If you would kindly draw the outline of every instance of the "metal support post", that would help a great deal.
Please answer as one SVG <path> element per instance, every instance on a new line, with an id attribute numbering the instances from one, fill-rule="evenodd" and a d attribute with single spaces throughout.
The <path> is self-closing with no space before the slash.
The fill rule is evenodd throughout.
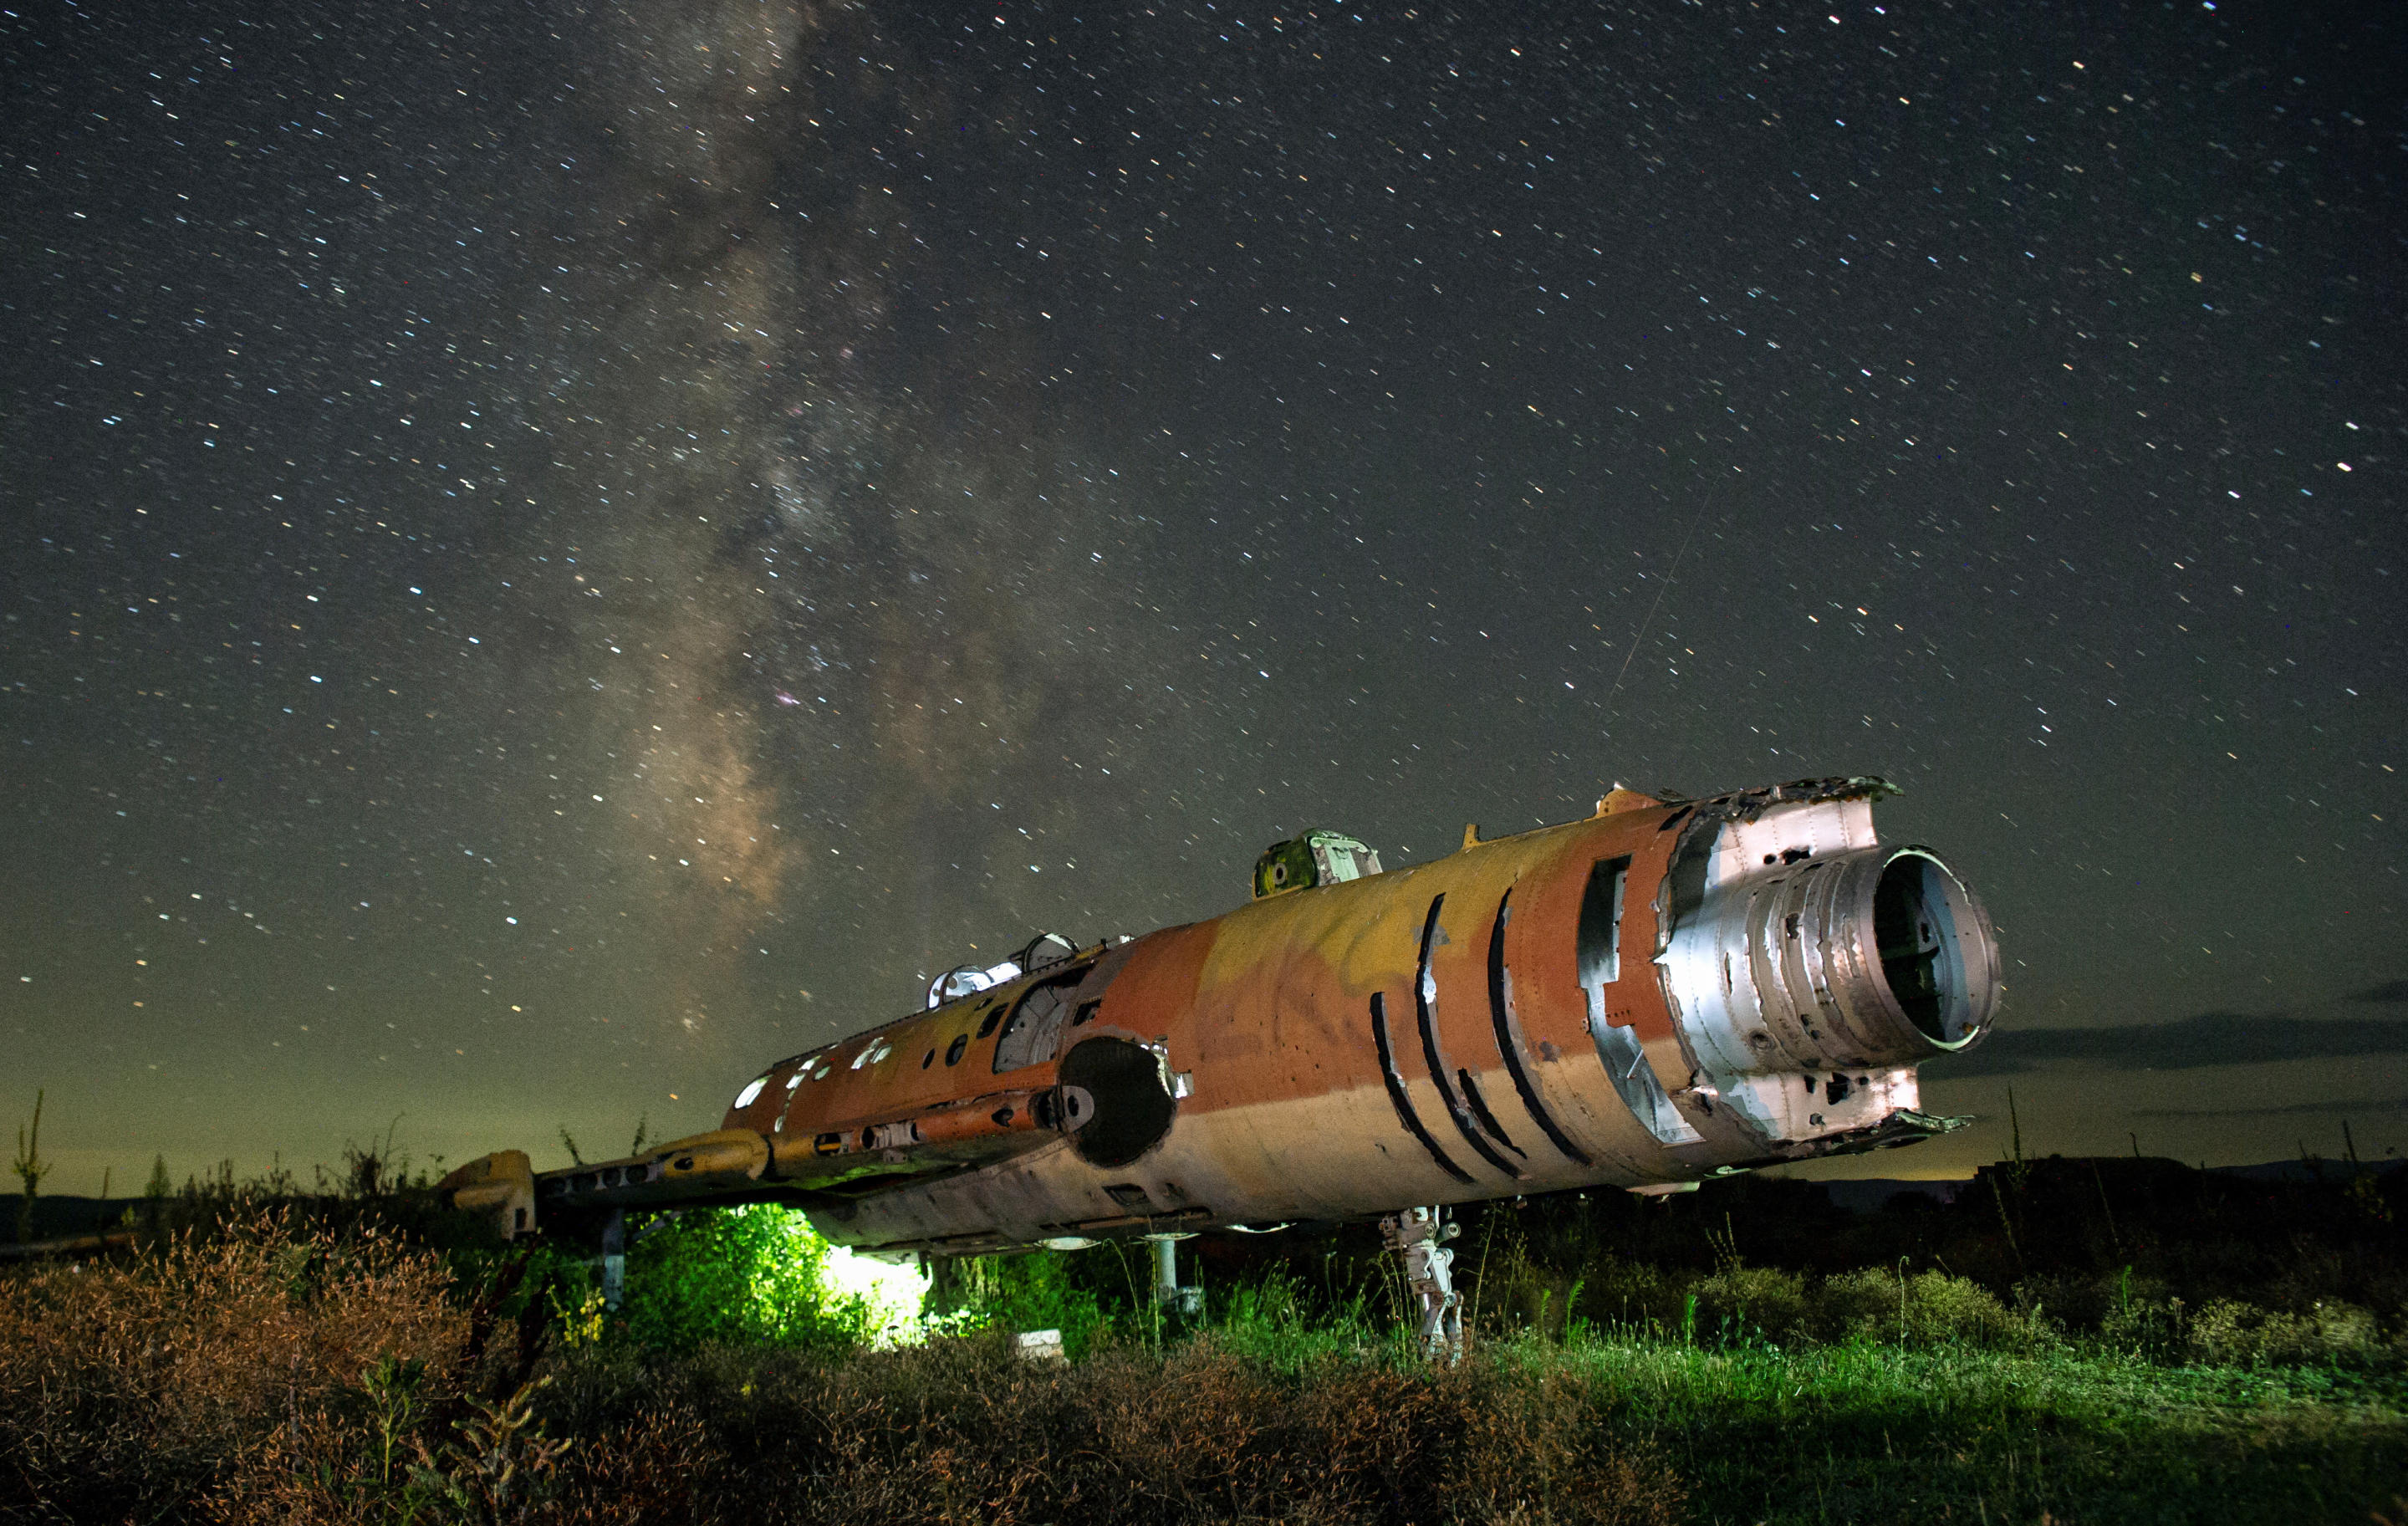
<path id="1" fill-rule="evenodd" d="M 1178 1306 L 1180 1292 L 1177 1276 L 1176 1243 L 1168 1238 L 1161 1238 L 1151 1241 L 1154 1272 L 1154 1299 L 1166 1309 L 1174 1309 Z"/>
<path id="2" fill-rule="evenodd" d="M 1150 1291 L 1154 1304 L 1166 1315 L 1190 1318 L 1199 1317 L 1203 1310 L 1203 1288 L 1199 1281 L 1180 1285 L 1175 1242 L 1194 1237 L 1189 1232 L 1161 1231 L 1145 1236 L 1152 1248 L 1154 1277 Z"/>
<path id="3" fill-rule="evenodd" d="M 616 1313 L 624 1301 L 625 1272 L 625 1212 L 622 1209 L 612 1209 L 604 1222 L 601 1242 L 602 1295 L 606 1310 Z"/>

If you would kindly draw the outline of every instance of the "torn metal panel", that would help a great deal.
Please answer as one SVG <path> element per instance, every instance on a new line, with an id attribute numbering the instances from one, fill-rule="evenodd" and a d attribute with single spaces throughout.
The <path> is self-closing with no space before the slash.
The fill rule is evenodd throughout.
<path id="1" fill-rule="evenodd" d="M 1777 1153 L 1747 1160 L 1716 1166 L 1712 1173 L 1717 1176 L 1734 1174 L 1772 1165 L 1905 1146 L 1966 1128 L 1975 1120 L 1970 1116 L 1928 1115 L 1910 1107 L 1894 1110 L 1870 1125 L 1792 1142 L 1782 1145 Z"/>

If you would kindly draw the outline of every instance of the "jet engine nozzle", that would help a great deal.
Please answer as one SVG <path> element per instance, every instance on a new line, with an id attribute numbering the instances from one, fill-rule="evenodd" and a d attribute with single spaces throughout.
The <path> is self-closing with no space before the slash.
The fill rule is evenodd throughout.
<path id="1" fill-rule="evenodd" d="M 1726 1074 L 1905 1066 L 1964 1048 L 1986 1030 L 2000 990 L 1998 950 L 1988 916 L 1971 892 L 1928 849 L 1903 846 L 1862 848 L 1747 871 L 1711 887 L 1680 919 L 1658 959 L 1666 990 L 1699 1065 Z"/>

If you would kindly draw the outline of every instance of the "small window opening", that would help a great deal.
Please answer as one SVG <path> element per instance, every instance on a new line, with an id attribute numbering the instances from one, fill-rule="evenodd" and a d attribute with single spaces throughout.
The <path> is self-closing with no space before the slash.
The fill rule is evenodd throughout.
<path id="1" fill-rule="evenodd" d="M 1592 870 L 1581 908 L 1577 946 L 1579 982 L 1584 990 L 1593 992 L 1620 979 L 1620 943 L 1629 857 L 1626 856 L 1598 862 Z"/>

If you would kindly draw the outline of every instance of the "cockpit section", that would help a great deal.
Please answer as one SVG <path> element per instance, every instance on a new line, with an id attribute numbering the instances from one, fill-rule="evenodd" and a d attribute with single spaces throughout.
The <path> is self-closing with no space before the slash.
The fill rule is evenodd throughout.
<path id="1" fill-rule="evenodd" d="M 1068 959 L 1077 952 L 1074 943 L 1057 933 L 1040 932 L 1011 957 L 986 968 L 968 963 L 948 971 L 932 981 L 926 992 L 925 1008 L 932 1010 L 970 995 L 1000 986 L 1043 967 Z"/>

